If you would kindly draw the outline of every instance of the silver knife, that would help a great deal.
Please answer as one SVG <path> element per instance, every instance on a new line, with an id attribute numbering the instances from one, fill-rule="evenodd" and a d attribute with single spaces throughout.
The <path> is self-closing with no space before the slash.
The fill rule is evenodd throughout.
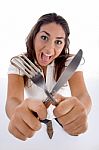
<path id="1" fill-rule="evenodd" d="M 50 94 L 49 92 L 45 94 L 49 95 L 48 96 L 48 98 L 44 101 L 43 102 L 45 105 L 46 107 L 49 102 L 50 102 L 56 106 L 58 105 L 58 104 L 53 97 L 53 96 L 64 84 L 65 83 L 69 80 L 74 73 L 78 66 L 81 60 L 83 52 L 84 51 L 80 50 L 78 52 L 74 57 L 70 63 L 64 71 L 56 83 L 51 92 Z M 50 139 L 52 138 L 54 130 L 53 132 L 53 130 L 52 121 L 47 119 L 43 120 L 39 120 L 42 122 L 46 124 L 47 126 L 47 132 L 48 134 Z M 57 118 L 54 118 L 59 124 L 60 125 L 62 126 L 58 120 Z"/>
<path id="2" fill-rule="evenodd" d="M 81 51 L 83 50 L 79 50 L 78 52 L 74 57 L 70 63 L 67 67 L 63 72 L 61 76 L 59 78 L 52 90 L 50 94 L 46 89 L 45 93 L 47 94 L 48 98 L 42 102 L 45 104 L 46 107 L 47 105 L 50 101 L 53 105 L 57 106 L 58 104 L 53 97 L 54 94 L 68 81 L 74 73 L 78 66 L 81 60 L 83 52 Z M 48 119 L 42 120 L 39 119 L 41 122 L 46 124 L 47 126 L 47 133 L 50 139 L 52 138 L 54 130 L 53 132 L 53 130 L 52 121 Z M 60 125 L 62 126 L 58 120 L 57 118 L 54 118 L 59 124 Z M 33 112 L 33 114 L 36 116 L 34 117 L 38 117 L 37 113 Z"/>
<path id="3" fill-rule="evenodd" d="M 65 84 L 71 77 L 72 76 L 79 65 L 83 54 L 83 51 L 80 49 L 74 57 L 70 63 L 65 69 L 59 78 L 55 85 L 50 93 L 51 94 L 47 97 L 49 98 L 45 98 L 47 99 L 43 101 L 43 102 L 46 106 L 48 102 L 52 102 L 54 105 L 54 101 L 53 103 L 52 98 L 50 100 L 49 97 L 51 97 Z"/>

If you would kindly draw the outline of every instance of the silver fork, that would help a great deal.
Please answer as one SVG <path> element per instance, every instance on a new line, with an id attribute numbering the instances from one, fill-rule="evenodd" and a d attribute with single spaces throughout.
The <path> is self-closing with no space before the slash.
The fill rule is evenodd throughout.
<path id="1" fill-rule="evenodd" d="M 49 92 L 47 89 L 45 82 L 45 80 L 42 74 L 41 73 L 41 69 L 39 68 L 35 65 L 23 54 L 16 56 L 12 58 L 11 63 L 24 72 L 25 75 L 33 81 L 33 83 L 34 83 L 41 88 L 42 88 L 48 97 L 45 101 L 43 101 L 46 106 L 50 100 L 52 104 L 56 106 L 58 105 L 58 104 L 51 94 Z"/>
<path id="2" fill-rule="evenodd" d="M 33 81 L 33 83 L 34 83 L 41 88 L 42 88 L 48 97 L 45 101 L 43 101 L 44 104 L 47 108 L 47 106 L 50 101 L 53 105 L 57 106 L 58 104 L 53 97 L 49 92 L 47 89 L 45 82 L 45 80 L 42 74 L 41 73 L 41 69 L 39 68 L 35 65 L 23 54 L 16 56 L 11 59 L 11 63 L 18 68 L 23 71 L 25 75 Z M 42 122 L 46 124 L 47 126 L 47 132 L 49 136 L 49 138 L 52 138 L 53 133 L 52 122 L 51 120 L 46 119 L 44 120 L 39 120 Z M 37 117 L 38 117 L 36 113 L 34 111 L 33 114 Z"/>

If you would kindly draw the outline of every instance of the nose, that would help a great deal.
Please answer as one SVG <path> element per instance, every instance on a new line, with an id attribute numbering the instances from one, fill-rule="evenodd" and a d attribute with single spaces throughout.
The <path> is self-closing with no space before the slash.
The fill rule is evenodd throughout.
<path id="1" fill-rule="evenodd" d="M 54 43 L 55 42 L 51 41 L 47 43 L 46 46 L 46 53 L 49 55 L 53 55 L 55 50 Z"/>

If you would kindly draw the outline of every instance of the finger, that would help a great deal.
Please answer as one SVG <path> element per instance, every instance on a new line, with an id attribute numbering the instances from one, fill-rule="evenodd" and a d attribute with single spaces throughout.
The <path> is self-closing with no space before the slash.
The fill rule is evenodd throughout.
<path id="1" fill-rule="evenodd" d="M 57 93 L 53 96 L 55 100 L 59 103 L 62 101 L 63 101 L 68 98 L 66 97 L 65 97 Z"/>
<path id="2" fill-rule="evenodd" d="M 47 110 L 44 104 L 43 103 L 43 102 L 35 100 L 27 100 L 27 104 L 29 109 L 37 113 L 40 119 L 42 120 L 46 119 L 47 115 Z"/>
<path id="3" fill-rule="evenodd" d="M 64 130 L 70 134 L 70 135 L 75 136 L 76 136 L 83 133 L 87 130 L 87 126 L 81 126 L 77 127 L 77 129 L 73 129 L 67 130 L 66 129 Z"/>
<path id="4" fill-rule="evenodd" d="M 15 115 L 13 115 L 10 122 L 9 127 L 11 126 L 11 128 L 17 128 L 18 131 L 27 138 L 28 136 L 29 138 L 32 137 L 35 132 L 29 125 L 30 124 L 27 120 L 28 123 L 27 123 L 23 120 L 27 119 L 25 117 L 25 113 L 27 112 L 21 112 L 21 114 L 19 113 Z M 28 117 L 30 117 L 29 115 Z M 36 127 L 37 129 L 37 126 Z"/>
<path id="5" fill-rule="evenodd" d="M 85 108 L 81 106 L 75 106 L 70 110 L 72 111 L 68 111 L 70 112 L 58 118 L 59 121 L 62 125 L 71 123 L 72 122 L 75 120 L 77 119 L 75 118 L 79 117 L 77 116 L 82 117 L 82 114 L 85 118 L 86 116 Z"/>
<path id="6" fill-rule="evenodd" d="M 16 128 L 10 124 L 9 125 L 8 129 L 11 134 L 17 138 L 24 141 L 26 140 L 26 137 Z"/>
<path id="7" fill-rule="evenodd" d="M 76 133 L 80 133 L 78 134 L 85 132 L 87 128 L 87 118 L 82 116 L 83 117 L 79 117 L 74 121 L 68 124 L 63 125 L 64 130 L 71 134 L 75 134 L 76 136 Z"/>
<path id="8" fill-rule="evenodd" d="M 32 112 L 28 110 L 28 111 L 25 110 L 21 115 L 22 120 L 25 122 L 24 126 L 25 129 L 26 125 L 25 124 L 27 124 L 32 130 L 37 131 L 41 128 L 41 124 L 39 120 L 34 116 Z"/>
<path id="9" fill-rule="evenodd" d="M 31 127 L 27 124 L 26 123 L 24 120 L 20 119 L 20 121 L 19 119 L 17 123 L 16 121 L 15 127 L 27 138 L 28 137 L 29 138 L 33 136 L 35 132 Z"/>
<path id="10" fill-rule="evenodd" d="M 72 110 L 74 106 L 74 102 L 69 98 L 69 99 L 63 101 L 59 103 L 59 105 L 55 108 L 53 112 L 54 114 L 57 118 L 68 113 Z"/>
<path id="11" fill-rule="evenodd" d="M 86 125 L 81 125 L 83 126 L 79 126 L 78 128 L 73 131 L 72 135 L 78 135 L 83 133 L 87 131 L 88 125 L 84 126 Z"/>

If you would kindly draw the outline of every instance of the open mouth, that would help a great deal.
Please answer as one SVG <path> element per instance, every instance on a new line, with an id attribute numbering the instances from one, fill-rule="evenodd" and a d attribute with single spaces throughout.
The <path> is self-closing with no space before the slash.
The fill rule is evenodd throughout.
<path id="1" fill-rule="evenodd" d="M 42 52 L 41 55 L 41 59 L 43 62 L 47 62 L 51 60 L 50 59 L 52 58 L 52 55 L 51 54 L 47 54 Z"/>

